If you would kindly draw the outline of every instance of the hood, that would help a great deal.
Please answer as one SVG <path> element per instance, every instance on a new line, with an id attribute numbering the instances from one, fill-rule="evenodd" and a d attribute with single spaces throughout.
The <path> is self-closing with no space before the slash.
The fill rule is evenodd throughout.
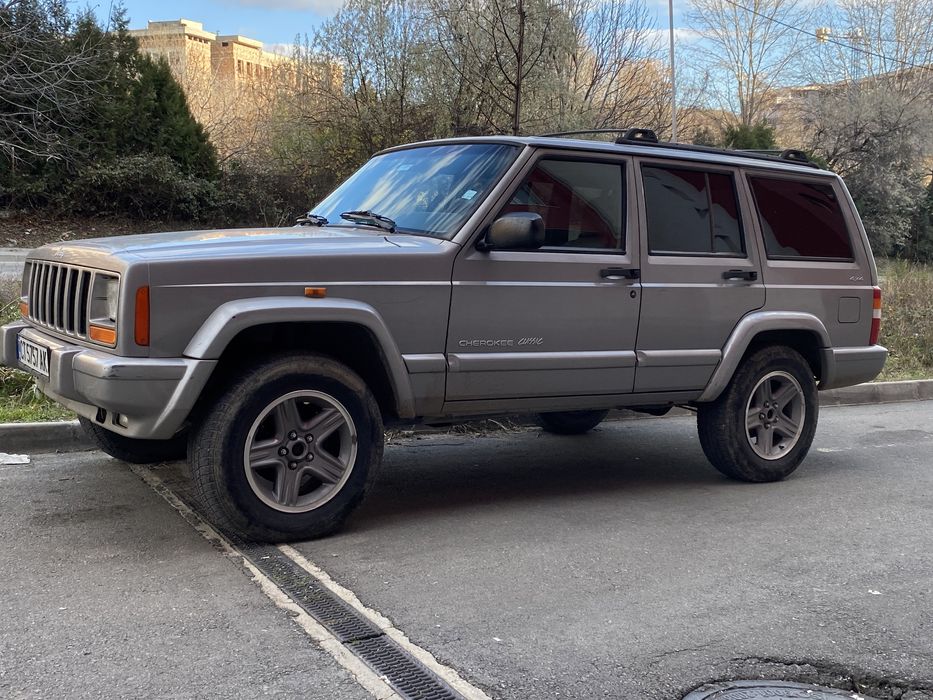
<path id="1" fill-rule="evenodd" d="M 397 252 L 399 248 L 435 249 L 447 241 L 430 237 L 404 234 L 386 234 L 378 229 L 366 227 L 321 227 L 298 226 L 285 228 L 229 229 L 156 233 L 91 239 L 46 245 L 34 251 L 29 257 L 57 261 L 66 260 L 77 264 L 100 265 L 103 258 L 110 256 L 129 262 L 133 260 L 146 261 L 189 260 L 194 259 L 288 257 L 327 253 L 345 255 L 360 253 L 372 254 L 381 250 Z"/>

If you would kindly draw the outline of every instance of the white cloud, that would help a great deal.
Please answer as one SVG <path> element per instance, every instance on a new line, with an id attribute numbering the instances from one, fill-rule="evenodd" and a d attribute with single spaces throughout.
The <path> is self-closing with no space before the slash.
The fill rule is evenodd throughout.
<path id="1" fill-rule="evenodd" d="M 292 55 L 294 47 L 293 43 L 264 43 L 263 48 L 266 51 L 287 57 Z"/>
<path id="2" fill-rule="evenodd" d="M 675 27 L 674 31 L 675 39 L 675 43 L 692 43 L 702 40 L 702 35 L 698 32 L 692 29 Z M 659 29 L 650 30 L 647 34 L 650 38 L 662 41 L 666 43 L 669 39 L 669 29 L 665 28 Z"/>
<path id="3" fill-rule="evenodd" d="M 343 0 L 227 0 L 231 4 L 236 4 L 251 7 L 258 7 L 267 9 L 300 10 L 306 10 L 321 16 L 329 16 L 335 13 L 343 4 Z"/>

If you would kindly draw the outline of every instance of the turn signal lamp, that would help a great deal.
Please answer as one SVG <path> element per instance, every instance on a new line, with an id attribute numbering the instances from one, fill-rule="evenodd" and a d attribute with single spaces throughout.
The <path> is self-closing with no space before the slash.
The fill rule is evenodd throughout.
<path id="1" fill-rule="evenodd" d="M 88 332 L 89 338 L 93 341 L 108 345 L 115 345 L 117 336 L 115 329 L 94 324 L 90 324 Z"/>
<path id="2" fill-rule="evenodd" d="M 135 299 L 135 320 L 134 327 L 136 344 L 140 346 L 149 346 L 150 342 L 150 306 L 149 295 L 150 289 L 147 285 L 137 288 Z"/>

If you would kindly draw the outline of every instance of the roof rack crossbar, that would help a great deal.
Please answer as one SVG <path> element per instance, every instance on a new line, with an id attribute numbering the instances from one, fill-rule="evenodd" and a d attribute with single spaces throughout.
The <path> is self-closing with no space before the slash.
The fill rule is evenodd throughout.
<path id="1" fill-rule="evenodd" d="M 805 152 L 795 149 L 786 149 L 782 151 L 767 149 L 739 149 L 735 150 L 680 143 L 666 142 L 660 141 L 654 131 L 649 129 L 633 128 L 619 129 L 609 128 L 581 130 L 541 134 L 544 138 L 574 136 L 588 134 L 621 134 L 615 140 L 615 144 L 626 144 L 649 145 L 663 148 L 742 157 L 752 159 L 773 161 L 783 161 L 806 166 L 816 169 L 823 169 L 817 164 L 810 160 Z"/>
<path id="2" fill-rule="evenodd" d="M 562 137 L 589 134 L 621 134 L 615 141 L 617 143 L 636 142 L 645 143 L 658 143 L 658 138 L 656 134 L 653 130 L 640 128 L 628 128 L 622 129 L 605 128 L 601 129 L 580 130 L 542 134 L 541 137 Z"/>

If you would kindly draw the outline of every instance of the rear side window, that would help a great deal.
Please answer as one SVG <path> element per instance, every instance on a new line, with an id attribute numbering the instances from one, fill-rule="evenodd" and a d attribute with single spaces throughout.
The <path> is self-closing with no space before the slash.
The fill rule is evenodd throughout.
<path id="1" fill-rule="evenodd" d="M 645 196 L 649 251 L 656 255 L 686 255 L 742 257 L 746 254 L 733 177 L 727 174 L 658 166 L 642 166 L 642 174 Z"/>
<path id="2" fill-rule="evenodd" d="M 749 179 L 756 203 L 767 255 L 770 259 L 790 259 L 853 260 L 850 238 L 842 212 L 834 191 L 831 185 L 763 177 L 750 177 Z"/>

